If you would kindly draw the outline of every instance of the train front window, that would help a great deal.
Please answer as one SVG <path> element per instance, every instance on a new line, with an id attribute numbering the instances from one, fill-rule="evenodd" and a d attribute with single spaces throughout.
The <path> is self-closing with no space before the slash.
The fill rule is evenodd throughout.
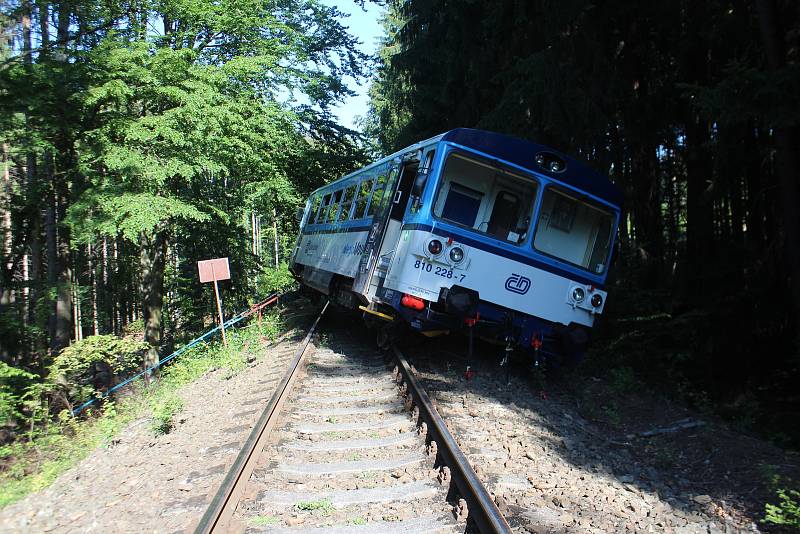
<path id="1" fill-rule="evenodd" d="M 435 216 L 445 220 L 501 240 L 517 244 L 525 240 L 529 229 L 532 210 L 538 186 L 536 182 L 495 163 L 467 157 L 453 152 L 448 157 L 444 167 L 433 211 Z"/>
<path id="2" fill-rule="evenodd" d="M 614 215 L 593 202 L 579 199 L 564 192 L 549 187 L 544 193 L 540 213 L 533 244 L 536 250 L 586 269 L 598 275 L 606 270 L 611 246 Z"/>

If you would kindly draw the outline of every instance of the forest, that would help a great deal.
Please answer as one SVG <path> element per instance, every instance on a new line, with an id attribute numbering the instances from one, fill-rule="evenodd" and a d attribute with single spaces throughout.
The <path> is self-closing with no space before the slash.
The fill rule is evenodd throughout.
<path id="1" fill-rule="evenodd" d="M 594 364 L 601 368 L 626 368 L 651 387 L 676 394 L 695 407 L 717 413 L 795 449 L 800 442 L 800 398 L 797 393 L 800 359 L 800 210 L 798 206 L 800 136 L 800 4 L 782 0 L 692 2 L 679 0 L 654 3 L 626 2 L 471 1 L 409 0 L 390 2 L 384 20 L 386 34 L 375 79 L 370 89 L 371 109 L 363 127 L 384 152 L 455 127 L 468 126 L 507 133 L 549 145 L 588 161 L 624 191 L 625 206 L 610 276 L 609 303 L 595 340 Z"/>
<path id="2" fill-rule="evenodd" d="M 0 402 L 4 427 L 27 423 L 31 417 L 71 408 L 71 396 L 54 403 L 54 374 L 70 360 L 64 348 L 97 335 L 111 344 L 115 336 L 139 332 L 148 348 L 144 363 L 151 366 L 188 336 L 203 331 L 212 320 L 212 294 L 197 281 L 197 260 L 229 256 L 234 277 L 222 287 L 229 315 L 288 278 L 280 264 L 294 241 L 295 213 L 307 191 L 365 162 L 359 134 L 336 124 L 330 109 L 352 91 L 342 82 L 345 76 L 363 77 L 370 62 L 345 29 L 338 9 L 313 0 L 283 1 L 220 1 L 46 2 L 27 0 L 3 3 L 0 15 L 0 145 L 2 149 L 0 311 Z M 94 341 L 74 357 L 88 373 Z"/>
<path id="3" fill-rule="evenodd" d="M 630 369 L 641 381 L 670 391 L 697 408 L 708 409 L 791 449 L 800 445 L 798 381 L 800 360 L 800 165 L 800 6 L 791 0 L 622 2 L 380 0 L 384 33 L 376 58 L 362 53 L 339 8 L 316 0 L 175 0 L 87 1 L 7 0 L 0 4 L 0 234 L 0 418 L 4 440 L 71 407 L 77 397 L 57 397 L 53 373 L 78 359 L 86 372 L 88 354 L 69 347 L 113 345 L 122 335 L 139 332 L 145 355 L 119 372 L 151 364 L 214 322 L 211 293 L 197 282 L 196 261 L 229 255 L 234 278 L 222 286 L 228 308 L 236 311 L 289 281 L 284 262 L 294 242 L 295 214 L 309 191 L 389 152 L 455 127 L 474 127 L 510 134 L 552 146 L 582 159 L 609 176 L 626 194 L 610 286 L 609 307 L 596 335 L 593 366 Z M 331 110 L 352 93 L 345 79 L 369 83 L 370 104 L 358 132 L 339 125 Z"/>

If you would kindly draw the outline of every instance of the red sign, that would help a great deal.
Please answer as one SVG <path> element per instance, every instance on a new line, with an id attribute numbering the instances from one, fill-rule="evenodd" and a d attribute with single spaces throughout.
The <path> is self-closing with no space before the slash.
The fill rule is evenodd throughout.
<path id="1" fill-rule="evenodd" d="M 200 280 L 201 283 L 230 279 L 230 274 L 228 258 L 224 257 L 225 258 L 220 258 L 198 261 L 198 268 Z"/>

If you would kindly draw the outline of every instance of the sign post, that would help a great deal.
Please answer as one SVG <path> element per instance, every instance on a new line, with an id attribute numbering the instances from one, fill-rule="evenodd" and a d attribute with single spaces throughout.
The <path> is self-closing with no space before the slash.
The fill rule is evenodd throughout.
<path id="1" fill-rule="evenodd" d="M 230 280 L 230 274 L 228 257 L 198 261 L 198 270 L 201 283 L 213 282 L 215 298 L 220 325 L 222 338 L 224 346 L 227 347 L 227 342 L 224 324 L 224 318 L 222 310 L 222 305 L 218 287 L 218 280 Z"/>

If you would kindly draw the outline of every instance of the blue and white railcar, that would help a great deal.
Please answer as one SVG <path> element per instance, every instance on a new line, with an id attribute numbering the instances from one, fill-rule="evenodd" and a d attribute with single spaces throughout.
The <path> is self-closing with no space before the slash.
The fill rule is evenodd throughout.
<path id="1" fill-rule="evenodd" d="M 505 342 L 508 348 L 522 348 L 549 354 L 580 356 L 586 347 L 595 318 L 603 312 L 606 299 L 605 284 L 623 195 L 609 180 L 578 161 L 545 146 L 501 134 L 471 129 L 455 129 L 404 149 L 313 192 L 307 202 L 290 268 L 300 280 L 343 304 L 408 325 L 427 335 L 471 328 L 479 335 Z"/>

